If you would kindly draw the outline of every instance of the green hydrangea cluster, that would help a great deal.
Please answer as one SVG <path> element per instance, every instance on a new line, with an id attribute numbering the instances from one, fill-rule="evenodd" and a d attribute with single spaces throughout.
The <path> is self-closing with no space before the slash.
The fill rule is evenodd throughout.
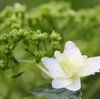
<path id="1" fill-rule="evenodd" d="M 42 57 L 46 56 L 50 56 L 49 57 L 53 55 L 53 53 L 55 50 L 59 50 L 60 48 L 59 42 L 57 41 L 61 40 L 61 39 L 60 35 L 56 33 L 53 31 L 49 39 L 48 34 L 49 33 L 44 32 L 43 34 L 40 30 L 34 31 L 29 30 L 29 31 L 22 29 L 13 29 L 7 34 L 1 34 L 0 37 L 0 49 L 2 53 L 6 56 L 6 61 L 3 60 L 1 60 L 1 62 L 0 67 L 2 68 L 3 67 L 3 71 L 4 69 L 4 67 L 6 68 L 5 69 L 9 68 L 11 64 L 8 63 L 10 62 L 6 62 L 9 61 L 13 60 L 15 59 L 13 55 L 13 52 L 16 47 L 19 43 L 24 43 L 22 44 L 26 45 L 25 50 L 26 51 L 30 53 L 30 54 L 34 56 L 36 62 L 39 62 L 40 61 Z M 50 48 L 48 48 L 46 43 L 48 38 L 48 40 L 51 40 L 51 46 L 48 47 Z M 7 63 L 6 65 L 4 64 L 3 63 L 3 61 Z M 4 66 L 3 65 L 5 65 L 5 66 Z"/>
<path id="2" fill-rule="evenodd" d="M 17 4 L 19 3 L 14 4 L 14 6 L 9 6 L 0 12 L 0 24 L 1 22 L 0 30 L 0 34 L 8 33 L 13 29 L 18 29 L 23 28 L 21 29 L 28 30 L 37 31 L 38 29 L 42 31 L 40 32 L 47 32 L 49 35 L 53 30 L 61 35 L 62 39 L 61 41 L 62 45 L 63 46 L 65 45 L 62 42 L 66 42 L 68 40 L 76 40 L 74 41 L 81 40 L 82 43 L 83 42 L 86 48 L 84 49 L 83 50 L 84 54 L 87 51 L 86 55 L 88 52 L 90 57 L 91 55 L 91 54 L 89 50 L 87 50 L 95 44 L 95 39 L 98 41 L 96 50 L 93 50 L 93 55 L 98 55 L 100 48 L 99 46 L 100 40 L 99 41 L 100 33 L 99 29 L 100 23 L 99 19 L 100 15 L 99 10 L 100 12 L 100 6 L 97 6 L 93 8 L 81 9 L 77 11 L 76 11 L 72 9 L 70 4 L 66 2 L 62 1 L 58 1 L 60 2 L 51 2 L 47 4 L 44 4 L 38 7 L 32 9 L 28 11 L 25 9 L 27 9 L 25 5 Z M 53 43 L 54 45 L 58 43 Z M 92 42 L 91 44 L 89 43 Z M 63 50 L 62 48 L 61 50 Z M 88 45 L 90 46 L 87 46 Z M 97 50 L 99 51 L 96 51 Z"/>

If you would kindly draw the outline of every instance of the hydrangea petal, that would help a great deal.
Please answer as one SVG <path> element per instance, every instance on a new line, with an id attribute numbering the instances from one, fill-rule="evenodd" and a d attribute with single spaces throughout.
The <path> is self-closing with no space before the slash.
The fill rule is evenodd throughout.
<path id="1" fill-rule="evenodd" d="M 69 78 L 55 78 L 52 82 L 52 87 L 55 88 L 63 88 L 73 83 L 73 80 Z"/>
<path id="2" fill-rule="evenodd" d="M 67 57 L 63 54 L 62 55 L 62 62 L 66 64 L 71 70 L 73 67 L 71 63 Z"/>
<path id="3" fill-rule="evenodd" d="M 59 51 L 55 51 L 54 55 L 56 59 L 56 60 L 58 63 L 62 61 L 62 55 Z"/>
<path id="4" fill-rule="evenodd" d="M 63 52 L 69 59 L 69 60 L 73 58 L 74 57 L 81 56 L 81 53 L 78 47 L 76 47 L 76 46 L 72 41 L 68 41 L 67 43 L 66 41 L 64 52 Z"/>
<path id="5" fill-rule="evenodd" d="M 88 56 L 85 55 L 81 56 L 75 57 L 71 59 L 71 63 L 74 69 L 76 69 L 84 64 L 87 59 L 87 57 Z"/>
<path id="6" fill-rule="evenodd" d="M 79 78 L 75 78 L 72 84 L 66 87 L 65 88 L 72 91 L 76 91 L 80 89 L 81 87 L 80 78 L 78 77 Z"/>
<path id="7" fill-rule="evenodd" d="M 65 73 L 68 75 L 70 71 L 69 65 L 68 67 L 64 62 L 60 62 L 60 65 Z"/>
<path id="8" fill-rule="evenodd" d="M 51 58 L 44 57 L 43 59 L 42 57 L 42 61 L 44 65 L 49 71 L 50 73 L 54 78 L 59 77 L 65 77 L 66 75 L 60 66 L 56 61 L 55 59 Z"/>
<path id="9" fill-rule="evenodd" d="M 88 58 L 84 65 L 80 67 L 77 73 L 77 75 L 79 75 L 81 77 L 87 76 L 95 73 L 96 71 L 97 73 L 100 69 L 100 56 L 98 57 L 94 57 Z"/>

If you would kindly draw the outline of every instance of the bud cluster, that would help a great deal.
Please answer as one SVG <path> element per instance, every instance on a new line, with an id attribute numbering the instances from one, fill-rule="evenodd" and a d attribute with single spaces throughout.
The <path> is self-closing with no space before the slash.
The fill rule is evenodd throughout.
<path id="1" fill-rule="evenodd" d="M 36 62 L 39 62 L 41 59 L 42 58 L 45 56 L 52 56 L 53 54 L 52 52 L 56 51 L 54 50 L 59 50 L 60 48 L 59 42 L 57 41 L 61 40 L 61 39 L 60 35 L 56 33 L 53 31 L 51 34 L 50 38 L 49 39 L 49 34 L 45 32 L 43 33 L 39 30 L 35 31 L 29 30 L 29 31 L 22 29 L 13 29 L 7 34 L 1 34 L 0 37 L 0 45 L 1 49 L 0 47 L 1 52 L 5 55 L 7 60 L 4 61 L 8 64 L 5 64 L 9 67 L 12 67 L 7 65 L 9 65 L 7 61 L 13 60 L 15 61 L 13 54 L 14 51 L 16 47 L 19 43 L 23 43 L 26 47 L 25 46 L 25 51 L 29 52 L 34 57 Z M 51 42 L 51 46 L 48 46 L 47 44 L 47 40 L 50 40 Z"/>
<path id="2" fill-rule="evenodd" d="M 25 18 L 26 16 L 26 6 L 24 5 L 18 4 L 20 3 L 15 3 L 14 6 L 8 6 L 3 10 L 0 12 L 0 33 L 10 32 L 12 28 L 13 29 L 25 28 L 27 21 L 26 23 L 27 18 Z"/>

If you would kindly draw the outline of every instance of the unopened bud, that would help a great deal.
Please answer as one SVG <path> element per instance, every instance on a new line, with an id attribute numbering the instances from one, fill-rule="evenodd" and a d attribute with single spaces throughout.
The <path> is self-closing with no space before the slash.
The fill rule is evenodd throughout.
<path id="1" fill-rule="evenodd" d="M 51 35 L 51 39 L 54 41 L 57 41 L 63 39 L 59 36 L 61 35 L 57 33 L 56 34 L 54 30 Z"/>

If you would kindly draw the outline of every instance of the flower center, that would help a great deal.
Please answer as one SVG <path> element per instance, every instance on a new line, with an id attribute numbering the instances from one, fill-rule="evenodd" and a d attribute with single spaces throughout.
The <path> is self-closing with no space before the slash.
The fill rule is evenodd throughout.
<path id="1" fill-rule="evenodd" d="M 74 69 L 74 68 L 68 59 L 63 53 L 62 55 L 62 62 L 60 62 L 60 65 L 61 67 L 67 75 L 68 75 L 70 71 Z"/>

